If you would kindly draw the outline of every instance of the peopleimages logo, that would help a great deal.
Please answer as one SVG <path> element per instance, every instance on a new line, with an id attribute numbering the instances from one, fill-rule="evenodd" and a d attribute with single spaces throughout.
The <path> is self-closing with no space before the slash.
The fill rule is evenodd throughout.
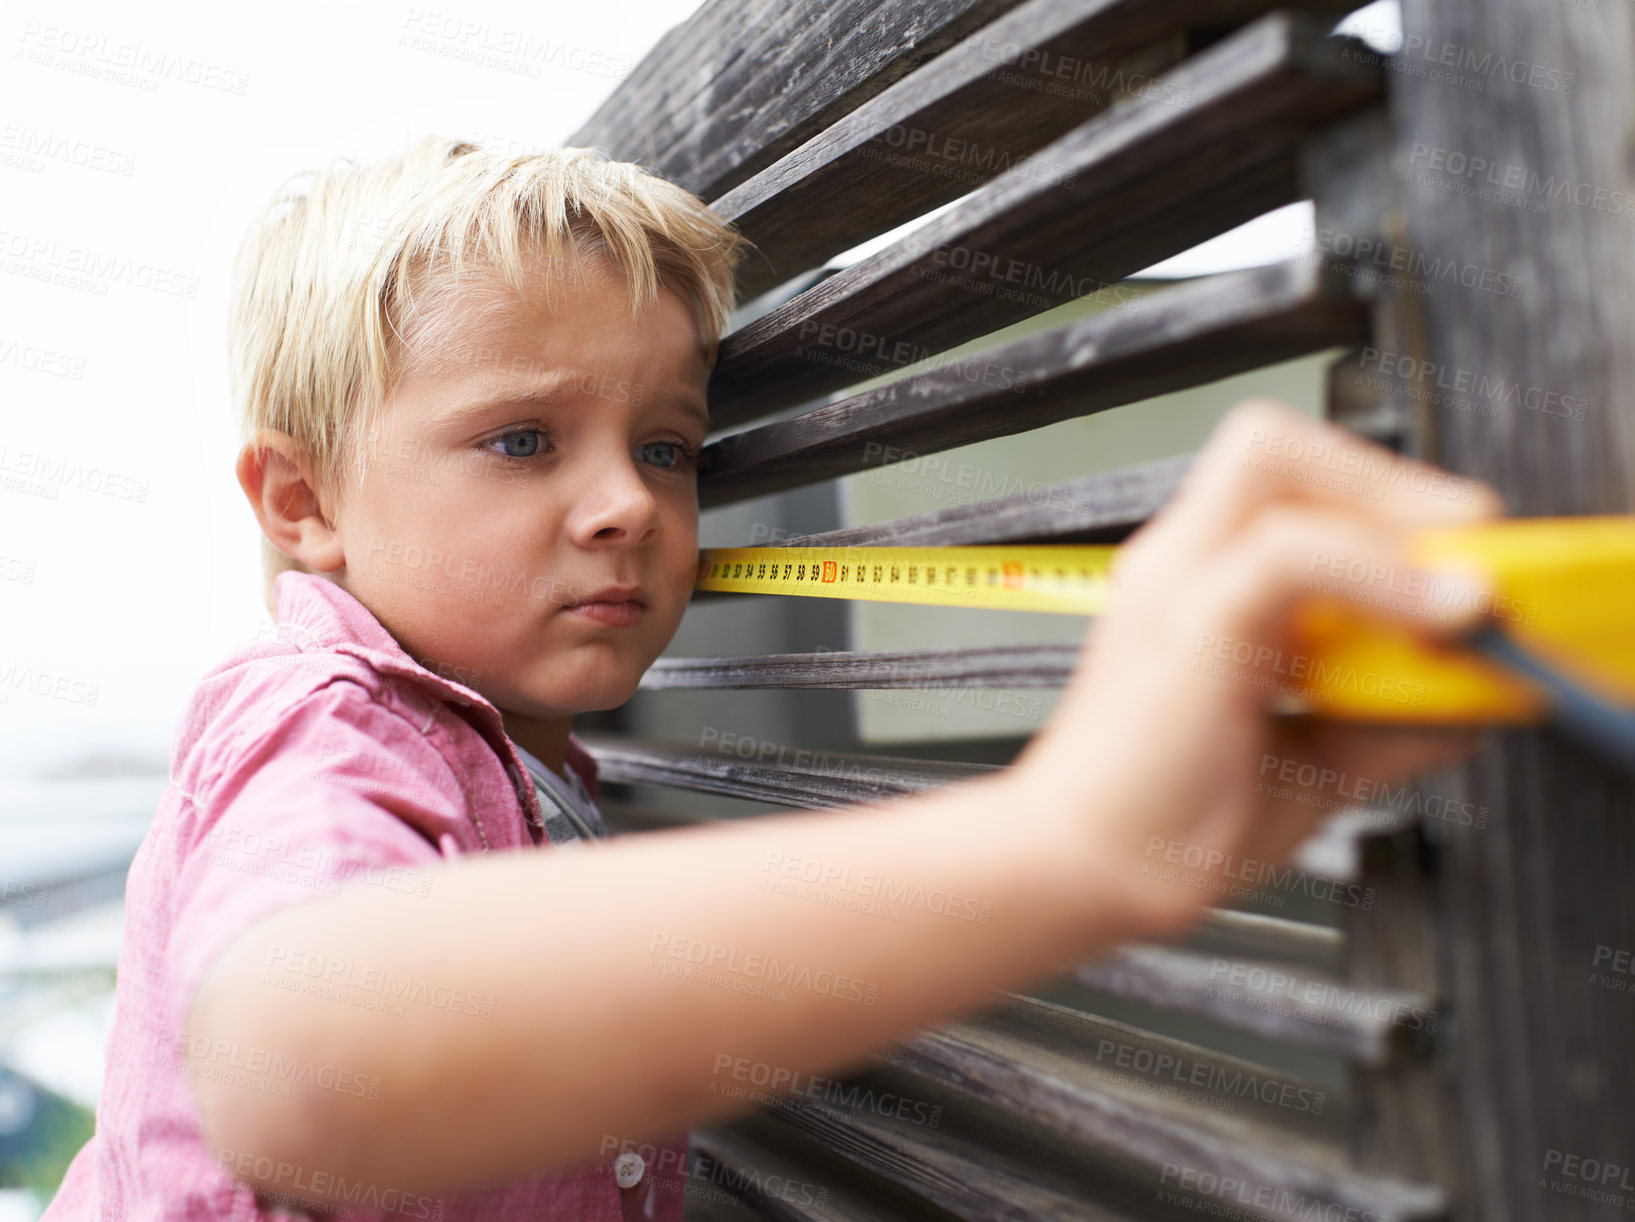
<path id="1" fill-rule="evenodd" d="M 107 283 L 121 283 L 191 300 L 198 296 L 199 277 L 150 264 L 138 264 L 128 256 L 100 251 L 80 246 L 65 247 L 56 240 L 0 229 L 0 253 L 19 262 L 19 266 L 8 266 L 7 270 L 22 272 L 27 265 L 35 265 L 35 280 L 50 277 L 49 269 L 55 268 L 69 287 L 99 289 L 101 295 L 107 295 Z"/>
<path id="2" fill-rule="evenodd" d="M 1317 689 L 1310 694 L 1322 699 L 1332 699 L 1331 692 L 1336 689 L 1413 707 L 1423 706 L 1426 685 L 1419 683 L 1409 683 L 1393 677 L 1296 653 L 1288 653 L 1265 644 L 1205 634 L 1196 652 L 1202 655 L 1205 649 L 1218 663 L 1231 663 L 1250 670 L 1249 680 L 1262 668 Z"/>
<path id="3" fill-rule="evenodd" d="M 1453 282 L 1467 288 L 1502 296 L 1521 298 L 1526 279 L 1443 256 L 1432 257 L 1425 252 L 1364 236 L 1356 236 L 1324 227 L 1307 234 L 1321 254 L 1350 262 L 1359 267 L 1371 264 L 1374 269 L 1402 274 L 1418 291 L 1427 291 L 1440 282 Z"/>
<path id="4" fill-rule="evenodd" d="M 965 921 L 987 924 L 991 918 L 991 904 L 935 887 L 928 890 L 923 884 L 866 871 L 855 871 L 851 866 L 825 862 L 817 859 L 768 851 L 762 869 L 788 879 L 822 888 L 835 888 L 889 904 L 920 908 L 937 915 L 946 915 Z M 775 889 L 764 878 L 757 889 Z"/>
<path id="5" fill-rule="evenodd" d="M 444 1202 L 430 1197 L 353 1179 L 326 1170 L 312 1169 L 247 1152 L 222 1149 L 217 1154 L 222 1171 L 240 1181 L 253 1175 L 259 1183 L 255 1195 L 265 1200 L 282 1201 L 298 1207 L 311 1208 L 314 1199 L 337 1200 L 353 1208 L 370 1208 L 421 1219 L 441 1219 L 444 1215 Z"/>
<path id="6" fill-rule="evenodd" d="M 716 1054 L 713 1071 L 716 1078 L 727 1077 L 740 1087 L 725 1087 L 718 1081 L 712 1082 L 710 1092 L 737 1097 L 776 1097 L 781 1101 L 836 1103 L 848 1112 L 864 1111 L 934 1128 L 940 1124 L 941 1108 L 887 1091 L 878 1091 L 865 1084 L 811 1075 L 724 1052 Z"/>
<path id="7" fill-rule="evenodd" d="M 1203 1062 L 1182 1054 L 1138 1046 L 1104 1037 L 1098 1040 L 1095 1058 L 1097 1065 L 1111 1065 L 1156 1079 L 1231 1099 L 1254 1098 L 1266 1104 L 1315 1115 L 1322 1114 L 1326 1100 L 1326 1092 L 1241 1068 L 1228 1069 L 1225 1065 Z"/>
<path id="8" fill-rule="evenodd" d="M 1538 171 L 1518 164 L 1501 164 L 1488 158 L 1415 141 L 1408 161 L 1413 170 L 1427 170 L 1472 183 L 1481 183 L 1498 190 L 1533 197 L 1541 201 L 1565 200 L 1576 205 L 1616 215 L 1635 217 L 1635 196 L 1566 177 L 1540 175 Z"/>
<path id="9" fill-rule="evenodd" d="M 1316 1199 L 1290 1188 L 1165 1162 L 1160 1176 L 1157 1200 L 1226 1217 L 1264 1217 L 1264 1213 L 1251 1214 L 1237 1206 L 1253 1207 L 1258 1210 L 1275 1211 L 1275 1216 L 1336 1222 L 1392 1222 L 1391 1217 L 1371 1210 Z M 1193 1199 L 1193 1195 L 1215 1198 L 1227 1205 L 1205 1210 Z"/>
<path id="10" fill-rule="evenodd" d="M 1630 1199 L 1611 1192 L 1617 1188 L 1624 1193 L 1635 1193 L 1635 1182 L 1631 1182 L 1631 1169 L 1626 1165 L 1548 1148 L 1543 1163 L 1542 1171 L 1553 1191 L 1624 1206 Z M 1557 1175 L 1578 1183 L 1570 1184 L 1548 1178 Z"/>
<path id="11" fill-rule="evenodd" d="M 1359 369 L 1372 369 L 1407 382 L 1456 395 L 1470 396 L 1491 404 L 1525 408 L 1542 414 L 1583 421 L 1586 417 L 1589 401 L 1582 398 L 1485 374 L 1477 373 L 1367 346 L 1358 361 Z"/>
<path id="12" fill-rule="evenodd" d="M 1279 892 L 1304 894 L 1312 898 L 1366 911 L 1373 910 L 1376 896 L 1374 889 L 1357 883 L 1344 883 L 1291 866 L 1282 866 L 1153 835 L 1149 840 L 1141 874 L 1167 881 L 1189 882 L 1181 871 L 1195 872 L 1200 882 L 1214 883 L 1213 873 L 1218 870 L 1223 880 L 1213 888 L 1238 898 L 1245 898 Z"/>
<path id="13" fill-rule="evenodd" d="M 1319 1009 L 1328 1025 L 1339 1025 L 1343 1016 L 1366 1015 L 1379 1022 L 1388 1022 L 1404 1028 L 1434 1034 L 1439 1024 L 1439 1013 L 1420 1006 L 1409 1006 L 1393 997 L 1339 985 L 1331 981 L 1304 978 L 1256 963 L 1215 959 L 1209 972 L 1212 985 L 1262 997 L 1285 999 L 1296 1006 Z"/>

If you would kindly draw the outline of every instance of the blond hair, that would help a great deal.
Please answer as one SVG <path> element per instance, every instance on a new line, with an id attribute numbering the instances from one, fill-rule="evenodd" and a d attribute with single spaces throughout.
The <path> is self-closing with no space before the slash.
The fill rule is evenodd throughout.
<path id="1" fill-rule="evenodd" d="M 290 436 L 309 458 L 318 495 L 328 508 L 341 504 L 344 463 L 362 475 L 365 449 L 356 439 L 372 435 L 380 405 L 405 371 L 409 348 L 464 274 L 476 268 L 497 273 L 510 290 L 523 292 L 529 250 L 541 249 L 553 276 L 569 268 L 576 254 L 598 255 L 623 273 L 630 287 L 632 315 L 655 301 L 660 287 L 674 291 L 692 310 L 711 361 L 734 302 L 733 270 L 749 244 L 697 197 L 632 163 L 612 161 L 594 149 L 564 148 L 516 156 L 488 151 L 471 142 L 433 136 L 419 140 L 397 155 L 364 165 L 344 158 L 286 180 L 253 224 L 235 259 L 228 329 L 231 388 L 246 442 L 258 429 L 271 428 Z M 276 619 L 273 583 L 284 570 L 312 571 L 262 538 L 266 603 Z"/>

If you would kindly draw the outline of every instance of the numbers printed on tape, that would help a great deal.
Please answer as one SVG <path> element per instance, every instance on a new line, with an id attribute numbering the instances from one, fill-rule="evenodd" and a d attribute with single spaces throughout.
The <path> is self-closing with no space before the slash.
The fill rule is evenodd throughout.
<path id="1" fill-rule="evenodd" d="M 1092 615 L 1105 608 L 1114 547 L 1081 545 L 1027 546 L 803 548 L 780 547 L 700 549 L 696 589 L 744 593 L 781 594 Z"/>
<path id="2" fill-rule="evenodd" d="M 1521 643 L 1614 701 L 1635 706 L 1635 540 L 1635 514 L 1582 517 L 1502 519 L 1468 526 L 1428 528 L 1411 539 L 1404 564 L 1426 571 L 1471 564 L 1490 573 L 1495 588 L 1484 609 Z M 737 548 L 700 550 L 697 589 L 1098 615 L 1106 609 L 1116 547 L 1086 545 L 961 547 Z M 1339 564 L 1356 588 L 1314 592 L 1297 617 L 1288 656 L 1300 658 L 1300 673 L 1287 681 L 1324 714 L 1391 721 L 1535 720 L 1542 705 L 1540 694 L 1483 658 L 1422 639 L 1411 627 L 1380 618 L 1368 600 L 1379 597 L 1372 569 L 1353 579 L 1341 556 L 1314 559 L 1314 575 Z M 1417 693 L 1407 705 L 1379 693 L 1402 691 L 1406 684 Z"/>

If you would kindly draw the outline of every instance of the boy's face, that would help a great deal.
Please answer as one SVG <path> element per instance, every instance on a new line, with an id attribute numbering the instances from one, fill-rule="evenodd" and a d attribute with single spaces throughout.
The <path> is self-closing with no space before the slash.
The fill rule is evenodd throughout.
<path id="1" fill-rule="evenodd" d="M 600 260 L 587 259 L 578 278 L 555 278 L 549 302 L 541 289 L 519 299 L 496 280 L 462 285 L 428 340 L 415 338 L 408 368 L 383 405 L 378 433 L 362 441 L 368 468 L 335 523 L 346 562 L 332 577 L 368 607 L 407 652 L 428 668 L 479 691 L 506 714 L 507 727 L 525 747 L 566 716 L 623 704 L 674 634 L 691 595 L 697 556 L 696 456 L 707 431 L 705 384 L 709 373 L 700 331 L 682 300 L 668 290 L 633 323 L 624 278 Z M 636 587 L 630 602 L 576 608 L 610 587 Z"/>

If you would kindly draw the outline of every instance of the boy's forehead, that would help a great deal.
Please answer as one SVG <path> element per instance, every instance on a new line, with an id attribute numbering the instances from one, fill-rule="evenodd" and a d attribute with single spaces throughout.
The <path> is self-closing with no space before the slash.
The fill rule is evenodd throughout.
<path id="1" fill-rule="evenodd" d="M 631 289 L 623 274 L 600 258 L 579 257 L 553 273 L 537 258 L 529 262 L 529 274 L 520 292 L 505 282 L 498 271 L 484 265 L 463 274 L 460 279 L 435 285 L 406 341 L 404 376 L 460 377 L 484 370 L 535 376 L 548 373 L 565 353 L 552 354 L 553 343 L 556 322 L 583 325 L 587 305 L 596 314 L 598 333 L 638 332 L 639 327 L 631 312 Z M 688 343 L 678 347 L 678 356 L 696 349 L 706 377 L 713 347 L 703 340 L 692 314 L 669 290 L 662 290 L 657 315 L 663 318 L 665 297 L 670 298 L 671 317 L 684 316 Z M 649 334 L 639 339 L 646 354 L 657 356 Z M 656 320 L 651 306 L 642 316 L 647 323 Z"/>

